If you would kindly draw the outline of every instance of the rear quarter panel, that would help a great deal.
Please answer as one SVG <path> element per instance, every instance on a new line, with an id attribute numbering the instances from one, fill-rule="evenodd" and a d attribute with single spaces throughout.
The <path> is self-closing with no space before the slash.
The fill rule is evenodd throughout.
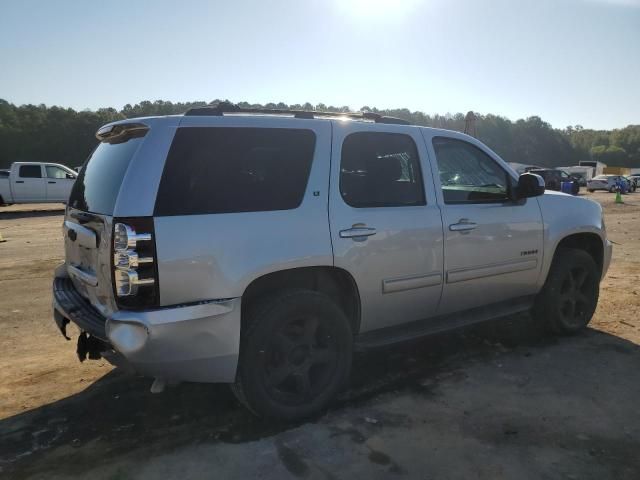
<path id="1" fill-rule="evenodd" d="M 270 127 L 275 128 L 310 128 L 316 133 L 314 157 L 306 189 L 300 207 L 291 210 L 218 214 L 155 217 L 155 225 L 161 305 L 170 305 L 207 300 L 239 297 L 253 280 L 265 274 L 286 269 L 310 266 L 333 266 L 333 260 L 328 218 L 328 201 L 331 137 L 331 126 L 329 121 L 305 120 L 302 126 L 300 120 L 270 118 L 267 123 L 259 118 L 212 117 L 185 117 L 180 126 Z M 175 201 L 181 201 L 177 192 Z"/>

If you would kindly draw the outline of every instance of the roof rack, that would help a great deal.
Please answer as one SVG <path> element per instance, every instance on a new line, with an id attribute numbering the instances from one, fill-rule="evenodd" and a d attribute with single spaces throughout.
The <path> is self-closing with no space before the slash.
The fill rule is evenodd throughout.
<path id="1" fill-rule="evenodd" d="M 313 119 L 317 117 L 346 118 L 358 120 L 367 120 L 377 123 L 410 125 L 411 123 L 400 118 L 380 115 L 372 112 L 361 112 L 351 113 L 312 111 L 302 110 L 270 109 L 242 108 L 234 104 L 220 104 L 216 106 L 209 106 L 192 108 L 185 112 L 184 116 L 222 116 L 225 114 L 251 114 L 274 115 L 286 115 L 301 119 Z"/>

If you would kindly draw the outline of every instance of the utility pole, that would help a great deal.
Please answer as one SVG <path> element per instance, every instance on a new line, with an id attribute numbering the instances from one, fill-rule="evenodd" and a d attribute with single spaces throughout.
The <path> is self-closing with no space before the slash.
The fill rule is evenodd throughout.
<path id="1" fill-rule="evenodd" d="M 464 133 L 473 137 L 477 137 L 476 124 L 476 117 L 473 111 L 469 111 L 466 115 L 465 120 L 465 126 Z"/>

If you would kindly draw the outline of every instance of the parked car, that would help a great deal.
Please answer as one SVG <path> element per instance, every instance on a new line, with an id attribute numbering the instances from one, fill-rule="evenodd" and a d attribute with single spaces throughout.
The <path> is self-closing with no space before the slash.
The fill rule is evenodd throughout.
<path id="1" fill-rule="evenodd" d="M 638 186 L 638 182 L 640 182 L 640 174 L 632 174 L 628 176 L 628 177 L 634 180 L 636 184 L 636 188 Z"/>
<path id="2" fill-rule="evenodd" d="M 630 176 L 624 176 L 623 178 L 627 181 L 628 185 L 628 190 L 631 192 L 635 192 L 637 188 L 637 179 L 634 178 Z"/>
<path id="3" fill-rule="evenodd" d="M 185 381 L 230 383 L 237 398 L 257 415 L 289 419 L 302 418 L 322 410 L 349 379 L 353 349 L 374 349 L 520 311 L 532 311 L 536 321 L 558 333 L 576 333 L 589 323 L 598 301 L 599 282 L 608 269 L 611 252 L 599 203 L 547 191 L 541 177 L 526 173 L 518 177 L 496 154 L 476 139 L 457 132 L 409 125 L 397 119 L 371 114 L 334 114 L 233 109 L 217 106 L 189 110 L 185 115 L 123 120 L 98 129 L 99 143 L 72 189 L 64 220 L 66 262 L 55 270 L 53 288 L 54 320 L 66 337 L 69 321 L 80 327 L 77 349 L 80 359 L 101 357 L 155 379 L 151 391 L 161 391 L 166 383 Z"/>
<path id="4" fill-rule="evenodd" d="M 566 172 L 573 180 L 577 181 L 580 187 L 586 187 L 587 183 L 587 180 L 585 175 L 584 174 L 576 173 L 572 173 Z"/>
<path id="5" fill-rule="evenodd" d="M 563 182 L 571 182 L 571 194 L 576 195 L 579 193 L 580 186 L 578 181 L 562 170 L 550 169 L 533 169 L 528 172 L 539 175 L 544 179 L 546 188 L 551 190 L 560 191 Z"/>
<path id="6" fill-rule="evenodd" d="M 0 204 L 66 202 L 76 177 L 76 173 L 63 165 L 51 163 L 29 162 L 16 162 L 11 165 L 8 176 L 0 176 Z"/>
<path id="7" fill-rule="evenodd" d="M 587 184 L 587 191 L 592 192 L 599 190 L 605 190 L 613 193 L 619 188 L 622 193 L 626 193 L 629 189 L 629 184 L 625 178 L 619 175 L 598 175 L 590 180 Z"/>

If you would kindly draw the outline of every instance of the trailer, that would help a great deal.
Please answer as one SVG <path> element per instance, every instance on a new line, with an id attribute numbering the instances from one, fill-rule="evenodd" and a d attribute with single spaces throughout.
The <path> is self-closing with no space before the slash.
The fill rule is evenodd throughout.
<path id="1" fill-rule="evenodd" d="M 592 177 L 604 174 L 604 170 L 607 166 L 607 164 L 598 161 L 590 160 L 586 160 L 582 161 L 579 161 L 579 166 L 592 167 Z"/>

